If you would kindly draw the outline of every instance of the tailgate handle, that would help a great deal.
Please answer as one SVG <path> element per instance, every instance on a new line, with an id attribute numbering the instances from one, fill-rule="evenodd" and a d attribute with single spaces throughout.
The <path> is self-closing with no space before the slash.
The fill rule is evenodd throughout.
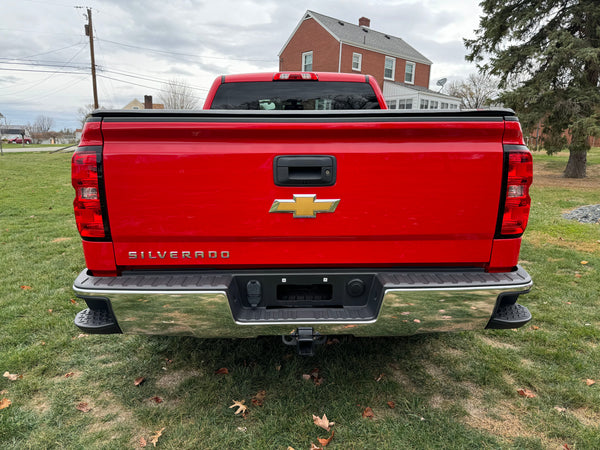
<path id="1" fill-rule="evenodd" d="M 336 158 L 331 156 L 295 155 L 285 156 L 281 155 L 274 158 L 274 181 L 277 186 L 331 186 L 335 184 L 336 180 Z"/>

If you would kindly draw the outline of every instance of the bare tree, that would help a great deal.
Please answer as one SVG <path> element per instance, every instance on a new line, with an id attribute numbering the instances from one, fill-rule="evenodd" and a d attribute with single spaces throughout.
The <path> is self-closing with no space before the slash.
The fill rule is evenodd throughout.
<path id="1" fill-rule="evenodd" d="M 45 134 L 49 132 L 55 123 L 54 119 L 48 116 L 42 115 L 36 116 L 36 118 L 32 126 L 32 131 L 36 133 Z"/>
<path id="2" fill-rule="evenodd" d="M 457 82 L 451 82 L 448 86 L 448 94 L 460 99 L 463 107 L 471 109 L 478 108 L 482 108 L 491 105 L 499 93 L 498 84 L 497 80 L 487 74 L 470 74 L 465 81 Z"/>
<path id="3" fill-rule="evenodd" d="M 185 80 L 175 78 L 170 80 L 161 87 L 162 91 L 159 95 L 160 101 L 164 104 L 166 109 L 198 109 L 199 105 L 198 97 L 194 95 L 194 91 Z"/>
<path id="4" fill-rule="evenodd" d="M 95 109 L 93 104 L 88 104 L 78 109 L 77 117 L 81 125 L 80 129 L 84 129 L 83 128 L 87 119 Z M 102 107 L 99 108 L 102 109 Z"/>

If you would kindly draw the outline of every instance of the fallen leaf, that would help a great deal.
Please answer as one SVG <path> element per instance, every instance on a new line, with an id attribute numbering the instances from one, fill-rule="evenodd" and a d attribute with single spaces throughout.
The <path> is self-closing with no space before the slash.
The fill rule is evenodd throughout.
<path id="1" fill-rule="evenodd" d="M 74 372 L 70 372 L 66 374 L 65 373 L 64 377 L 67 378 L 73 377 L 75 374 Z"/>
<path id="2" fill-rule="evenodd" d="M 334 430 L 332 430 L 332 433 L 330 437 L 326 439 L 327 438 L 317 438 L 322 447 L 325 447 L 330 443 L 334 436 Z"/>
<path id="3" fill-rule="evenodd" d="M 0 395 L 4 395 L 8 394 L 8 390 L 1 390 L 0 393 Z"/>
<path id="4" fill-rule="evenodd" d="M 233 400 L 234 404 L 229 407 L 229 408 L 233 408 L 235 407 L 239 408 L 235 411 L 235 415 L 242 413 L 242 415 L 245 415 L 246 412 L 248 407 L 244 404 L 245 402 L 245 400 L 237 401 Z"/>
<path id="5" fill-rule="evenodd" d="M 164 427 L 159 430 L 151 437 L 150 441 L 153 445 L 155 448 L 159 439 L 162 435 L 162 433 L 165 429 L 165 427 Z"/>
<path id="6" fill-rule="evenodd" d="M 245 432 L 247 431 L 247 427 L 237 427 L 237 431 L 241 432 Z"/>
<path id="7" fill-rule="evenodd" d="M 582 265 L 586 265 L 590 262 L 584 260 L 582 261 L 581 262 Z"/>
<path id="8" fill-rule="evenodd" d="M 304 374 L 303 373 L 302 378 L 307 381 L 311 379 L 311 375 L 309 374 Z"/>
<path id="9" fill-rule="evenodd" d="M 147 442 L 145 438 L 143 437 L 141 437 L 139 441 L 140 445 L 140 447 L 145 448 L 147 446 Z"/>
<path id="10" fill-rule="evenodd" d="M 53 313 L 53 309 L 48 309 L 48 313 L 52 314 Z"/>
<path id="11" fill-rule="evenodd" d="M 518 389 L 517 391 L 519 395 L 523 396 L 527 398 L 535 398 L 536 396 L 536 394 L 531 391 L 527 389 Z"/>
<path id="12" fill-rule="evenodd" d="M 288 446 L 286 450 L 295 450 L 293 447 L 289 446 Z"/>
<path id="13" fill-rule="evenodd" d="M 533 325 L 531 328 L 533 329 L 531 330 L 538 330 L 541 328 L 538 326 Z"/>
<path id="14" fill-rule="evenodd" d="M 145 377 L 139 377 L 134 380 L 134 385 L 137 386 L 141 385 L 145 380 Z"/>
<path id="15" fill-rule="evenodd" d="M 78 302 L 74 299 L 71 298 L 70 300 L 71 304 L 76 305 L 78 305 Z"/>
<path id="16" fill-rule="evenodd" d="M 151 397 L 150 400 L 158 404 L 162 403 L 163 401 L 163 399 L 162 398 L 158 396 L 153 396 L 155 397 Z"/>
<path id="17" fill-rule="evenodd" d="M 422 322 L 418 319 L 414 319 L 413 322 L 416 323 L 420 323 Z"/>
<path id="18" fill-rule="evenodd" d="M 358 326 L 355 324 L 348 324 L 350 325 L 345 325 L 343 328 L 347 329 L 352 328 L 354 328 Z"/>
<path id="19" fill-rule="evenodd" d="M 452 319 L 452 316 L 447 315 L 443 315 L 441 318 L 444 320 L 448 320 Z"/>
<path id="20" fill-rule="evenodd" d="M 23 375 L 15 374 L 11 374 L 7 371 L 2 375 L 6 378 L 11 381 L 16 381 L 23 378 Z"/>
<path id="21" fill-rule="evenodd" d="M 387 404 L 391 409 L 394 409 L 395 407 L 395 402 L 391 401 L 388 401 Z"/>
<path id="22" fill-rule="evenodd" d="M 376 382 L 380 382 L 383 379 L 384 375 L 382 372 L 375 380 Z"/>
<path id="23" fill-rule="evenodd" d="M 401 311 L 401 315 L 406 316 L 406 315 L 410 315 L 410 312 L 406 311 L 402 312 Z"/>
<path id="24" fill-rule="evenodd" d="M 275 366 L 276 371 L 280 371 L 282 367 L 279 363 L 278 365 Z"/>
<path id="25" fill-rule="evenodd" d="M 582 275 L 578 273 L 576 273 L 575 276 L 577 278 L 582 278 Z"/>
<path id="26" fill-rule="evenodd" d="M 571 450 L 568 444 L 564 444 L 563 447 L 565 450 Z"/>
<path id="27" fill-rule="evenodd" d="M 84 402 L 81 402 L 76 405 L 76 409 L 85 413 L 89 412 L 91 409 L 91 407 L 89 407 L 88 403 Z"/>
<path id="28" fill-rule="evenodd" d="M 32 287 L 27 285 L 23 285 L 19 287 L 23 290 L 31 290 L 32 288 Z"/>
<path id="29" fill-rule="evenodd" d="M 174 361 L 171 359 L 165 358 L 166 364 L 168 365 L 172 363 Z"/>
<path id="30" fill-rule="evenodd" d="M 311 442 L 311 445 L 310 450 L 323 450 L 323 448 L 318 446 Z"/>
<path id="31" fill-rule="evenodd" d="M 79 335 L 72 338 L 72 339 L 76 339 L 83 338 L 88 336 L 88 334 L 82 333 L 79 334 Z"/>
<path id="32" fill-rule="evenodd" d="M 256 406 L 263 406 L 264 400 L 266 395 L 266 391 L 264 390 L 260 390 L 251 400 L 253 405 Z"/>
<path id="33" fill-rule="evenodd" d="M 215 371 L 215 375 L 222 375 L 229 374 L 229 372 L 227 368 L 223 367 Z"/>
<path id="34" fill-rule="evenodd" d="M 330 422 L 327 418 L 325 413 L 321 419 L 313 414 L 313 420 L 314 424 L 326 430 L 326 431 L 330 431 L 332 425 L 333 427 L 334 423 L 335 422 Z"/>
<path id="35" fill-rule="evenodd" d="M 366 407 L 362 414 L 362 417 L 365 418 L 373 418 L 374 416 L 374 414 L 371 408 L 370 407 Z"/>
<path id="36" fill-rule="evenodd" d="M 8 399 L 6 398 L 2 398 L 0 401 L 0 410 L 4 409 L 10 406 L 12 402 Z"/>
<path id="37" fill-rule="evenodd" d="M 566 412 L 566 408 L 561 407 L 557 406 L 555 406 L 554 409 L 560 413 Z"/>
<path id="38" fill-rule="evenodd" d="M 591 379 L 586 379 L 586 382 L 587 386 L 591 386 L 595 384 L 596 382 L 595 380 Z"/>

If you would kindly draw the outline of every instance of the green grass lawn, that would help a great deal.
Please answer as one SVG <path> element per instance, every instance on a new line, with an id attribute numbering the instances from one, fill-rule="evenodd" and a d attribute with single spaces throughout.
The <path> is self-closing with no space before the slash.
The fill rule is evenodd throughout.
<path id="1" fill-rule="evenodd" d="M 15 381 L 0 376 L 0 407 L 10 399 L 11 405 L 0 410 L 0 448 L 135 448 L 163 428 L 157 448 L 199 448 L 306 449 L 331 434 L 313 424 L 312 415 L 327 415 L 336 434 L 327 448 L 524 448 L 535 449 L 556 448 L 587 449 L 600 448 L 600 274 L 600 225 L 581 224 L 563 219 L 561 213 L 582 205 L 600 203 L 600 149 L 592 150 L 587 180 L 565 180 L 559 176 L 568 155 L 534 154 L 535 173 L 532 214 L 521 252 L 522 263 L 535 280 L 534 290 L 520 301 L 533 312 L 534 321 L 523 329 L 425 335 L 403 338 L 360 339 L 348 337 L 318 349 L 314 358 L 300 358 L 277 337 L 243 340 L 209 340 L 152 336 L 82 336 L 71 321 L 84 304 L 73 304 L 72 281 L 85 264 L 71 209 L 73 195 L 68 154 L 5 154 L 0 160 L 0 371 L 23 376 Z M 236 416 L 230 406 L 234 400 L 244 400 L 249 409 L 245 417 Z M 318 385 L 301 377 L 317 367 L 324 382 Z M 264 406 L 253 405 L 252 397 L 265 389 Z M 519 396 L 517 389 L 529 389 L 536 397 Z M 366 407 L 373 408 L 374 418 L 361 417 Z M 230 374 L 216 376 L 215 371 L 225 366 Z M 133 385 L 137 377 L 146 377 L 142 385 Z M 585 380 L 599 380 L 589 387 Z"/>

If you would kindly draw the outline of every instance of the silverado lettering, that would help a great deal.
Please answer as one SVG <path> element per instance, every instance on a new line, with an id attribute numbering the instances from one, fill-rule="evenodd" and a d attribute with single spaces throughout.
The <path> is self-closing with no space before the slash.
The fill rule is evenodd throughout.
<path id="1" fill-rule="evenodd" d="M 513 110 L 388 110 L 377 83 L 370 76 L 338 73 L 224 75 L 214 81 L 202 111 L 127 110 L 97 110 L 89 118 L 71 164 L 75 214 L 87 265 L 73 283 L 77 296 L 86 301 L 88 308 L 76 315 L 75 324 L 85 332 L 184 335 L 203 337 L 251 337 L 278 333 L 305 355 L 327 335 L 351 333 L 358 336 L 393 336 L 429 332 L 523 327 L 532 316 L 517 300 L 531 289 L 532 279 L 518 263 L 521 240 L 529 218 L 532 160 Z"/>
<path id="2" fill-rule="evenodd" d="M 186 259 L 204 259 L 206 257 L 210 259 L 218 259 L 216 258 L 228 259 L 230 255 L 229 251 L 209 251 L 207 252 L 201 251 L 130 251 L 128 253 L 130 259 L 134 260 L 139 258 L 142 259 Z"/>

